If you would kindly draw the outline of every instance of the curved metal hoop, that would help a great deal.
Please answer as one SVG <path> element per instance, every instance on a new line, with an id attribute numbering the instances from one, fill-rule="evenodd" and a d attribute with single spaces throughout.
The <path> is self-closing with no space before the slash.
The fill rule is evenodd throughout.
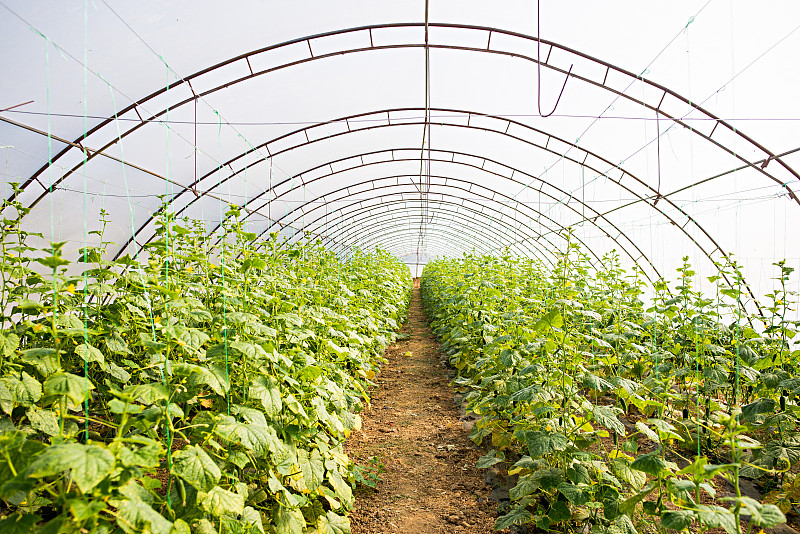
<path id="1" fill-rule="evenodd" d="M 446 28 L 486 34 L 487 47 L 471 47 L 453 44 L 411 42 L 374 45 L 374 34 L 390 29 L 423 27 L 426 23 L 394 23 L 350 28 L 303 37 L 255 50 L 229 59 L 174 82 L 133 103 L 116 115 L 108 118 L 89 130 L 53 157 L 52 163 L 74 148 L 86 150 L 87 159 L 91 159 L 139 128 L 160 118 L 170 109 L 180 107 L 219 90 L 271 72 L 321 59 L 366 51 L 409 48 L 447 49 L 495 54 L 523 59 L 608 91 L 641 106 L 648 108 L 703 138 L 784 187 L 790 197 L 800 205 L 800 200 L 786 182 L 740 156 L 738 152 L 711 138 L 719 125 L 756 149 L 768 160 L 775 160 L 796 180 L 800 180 L 800 175 L 780 158 L 730 124 L 670 89 L 599 59 L 557 43 L 521 33 L 483 26 L 441 23 L 429 23 L 429 28 Z M 550 63 L 550 56 L 553 49 L 605 67 L 605 73 L 602 80 L 561 68 Z M 491 36 L 502 35 L 550 46 L 545 62 L 521 52 L 491 48 Z M 98 150 L 90 152 L 83 147 L 88 138 L 113 122 L 116 117 L 137 117 L 142 121 L 119 135 L 113 135 L 111 141 Z M 255 71 L 251 62 L 274 50 L 290 47 L 301 43 L 307 44 L 309 57 L 274 65 Z M 361 33 L 369 37 L 369 45 L 345 48 L 315 55 L 312 44 L 347 34 Z M 702 115 L 715 125 L 708 134 L 695 129 L 662 108 L 670 103 L 667 99 Z M 611 86 L 608 74 L 612 72 L 627 82 L 638 81 L 655 89 L 660 98 L 639 100 Z M 192 81 L 198 87 L 205 83 L 204 76 L 221 68 L 239 64 L 242 75 L 221 84 L 213 82 L 205 91 L 195 92 Z M 146 113 L 146 120 L 139 110 L 144 104 L 179 88 L 188 96 L 154 113 Z M 31 184 L 50 164 L 45 164 L 25 182 L 23 188 Z M 55 186 L 85 163 L 80 163 L 58 180 Z M 48 191 L 44 191 L 31 205 L 37 204 Z"/>
<path id="2" fill-rule="evenodd" d="M 351 28 L 308 36 L 252 51 L 222 62 L 168 85 L 127 107 L 118 116 L 139 116 L 141 122 L 123 133 L 120 139 L 163 116 L 166 111 L 187 104 L 221 89 L 271 72 L 320 59 L 367 51 L 424 47 L 487 53 L 519 58 L 534 62 L 579 81 L 598 87 L 651 110 L 683 127 L 726 152 L 784 188 L 791 199 L 800 204 L 800 200 L 788 185 L 790 181 L 800 179 L 800 175 L 780 158 L 731 125 L 667 88 L 591 56 L 550 41 L 540 40 L 535 37 L 496 28 L 468 25 L 431 23 L 431 28 L 446 28 L 482 34 L 487 37 L 487 47 L 471 47 L 452 44 L 409 42 L 375 45 L 373 34 L 396 28 L 420 28 L 422 23 L 400 23 Z M 789 176 L 790 180 L 783 179 L 745 159 L 727 145 L 713 137 L 719 126 L 762 153 L 765 161 L 777 160 L 778 164 Z M 550 51 L 557 49 L 565 54 L 582 58 L 605 68 L 603 79 L 568 71 L 550 62 Z M 494 33 L 549 46 L 550 50 L 543 62 L 517 51 L 492 47 L 491 38 Z M 103 154 L 104 150 L 119 141 L 117 135 L 109 136 L 112 140 L 96 151 L 85 148 L 87 138 L 98 134 L 116 118 L 109 117 L 70 144 L 50 161 L 56 161 L 74 148 L 85 151 L 88 160 Z M 307 44 L 309 57 L 299 59 L 254 70 L 251 64 L 255 61 L 261 62 L 271 51 L 299 44 Z M 338 35 L 360 33 L 369 37 L 369 46 L 343 48 L 317 55 L 313 53 L 314 46 Z M 629 81 L 637 80 L 655 90 L 655 97 L 637 99 L 614 87 L 608 80 L 612 71 L 616 77 Z M 208 82 L 204 76 L 224 66 L 241 67 L 243 74 L 222 84 L 211 83 L 205 90 L 195 92 L 193 85 L 200 86 Z M 713 126 L 709 132 L 703 132 L 691 127 L 670 109 L 678 104 L 710 120 Z M 140 110 L 148 103 L 170 91 L 177 92 L 180 88 L 187 97 L 158 111 L 141 115 Z M 24 183 L 23 187 L 30 185 L 50 164 L 43 166 Z M 56 185 L 82 166 L 83 161 L 61 176 Z M 38 203 L 49 191 L 43 191 L 30 205 Z M 724 252 L 717 246 L 708 256 L 718 250 L 725 257 Z"/>
<path id="3" fill-rule="evenodd" d="M 339 213 L 332 218 L 328 212 L 309 222 L 309 228 L 313 229 L 324 224 L 327 228 L 334 227 L 322 239 L 323 243 L 329 243 L 333 246 L 347 246 L 347 242 L 341 239 L 345 231 L 350 235 L 359 230 L 352 228 L 356 223 L 367 221 L 372 225 L 378 225 L 383 223 L 374 219 L 378 216 L 397 213 L 404 209 L 416 208 L 412 199 L 392 199 L 388 195 L 381 198 L 380 203 L 364 207 L 358 205 L 357 201 L 338 209 Z M 489 240 L 488 236 L 498 231 L 498 227 L 505 226 L 495 213 L 503 214 L 492 208 L 487 208 L 490 213 L 466 205 L 461 198 L 454 195 L 436 194 L 442 198 L 428 201 L 446 213 L 456 214 L 461 222 L 472 223 L 485 232 L 478 236 L 485 241 Z M 508 227 L 507 236 L 511 233 L 523 234 L 524 239 L 514 244 L 522 250 L 534 255 L 545 261 L 543 256 L 551 253 L 557 246 L 545 238 L 549 246 L 540 249 L 537 241 L 542 236 L 526 224 L 523 231 Z M 419 221 L 419 216 L 413 217 L 409 216 L 399 218 Z M 461 199 L 461 203 L 444 199 L 446 198 Z M 443 206 L 455 206 L 456 210 L 441 208 Z M 379 208 L 385 208 L 384 211 L 371 213 Z M 457 210 L 463 210 L 468 213 L 462 213 Z M 472 215 L 472 220 L 466 217 Z"/>

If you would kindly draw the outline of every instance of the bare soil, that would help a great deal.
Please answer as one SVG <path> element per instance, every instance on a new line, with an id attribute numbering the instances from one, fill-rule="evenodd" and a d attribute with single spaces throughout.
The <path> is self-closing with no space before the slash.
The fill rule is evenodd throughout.
<path id="1" fill-rule="evenodd" d="M 371 406 L 362 413 L 363 429 L 352 434 L 346 444 L 346 451 L 357 464 L 366 465 L 374 458 L 383 466 L 376 490 L 365 488 L 356 492 L 355 506 L 350 515 L 353 534 L 404 533 L 414 534 L 431 533 L 489 534 L 494 532 L 497 503 L 488 499 L 491 488 L 484 483 L 482 472 L 474 466 L 481 453 L 468 437 L 460 419 L 460 412 L 448 383 L 453 374 L 446 367 L 422 306 L 418 281 L 416 280 L 408 321 L 401 333 L 411 336 L 390 346 L 384 355 L 388 360 L 375 380 L 377 386 L 371 391 Z"/>

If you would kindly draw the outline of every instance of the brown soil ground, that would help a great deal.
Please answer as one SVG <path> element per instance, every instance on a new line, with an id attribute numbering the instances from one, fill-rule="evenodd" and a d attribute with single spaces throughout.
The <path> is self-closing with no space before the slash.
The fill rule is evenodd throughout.
<path id="1" fill-rule="evenodd" d="M 484 482 L 482 473 L 475 466 L 480 453 L 469 438 L 459 418 L 460 412 L 448 383 L 452 375 L 445 366 L 421 303 L 419 281 L 415 280 L 414 294 L 409 313 L 409 320 L 401 332 L 411 336 L 389 347 L 384 356 L 389 360 L 375 380 L 377 386 L 372 392 L 371 407 L 362 413 L 363 429 L 353 433 L 346 444 L 347 453 L 358 464 L 367 465 L 374 456 L 383 466 L 376 490 L 366 488 L 356 492 L 355 507 L 350 516 L 353 534 L 400 533 L 442 533 L 493 534 L 497 503 L 487 500 L 490 489 Z"/>

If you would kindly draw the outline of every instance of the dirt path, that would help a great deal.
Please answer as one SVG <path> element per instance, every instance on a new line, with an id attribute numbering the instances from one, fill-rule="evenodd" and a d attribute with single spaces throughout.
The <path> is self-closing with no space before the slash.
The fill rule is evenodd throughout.
<path id="1" fill-rule="evenodd" d="M 346 445 L 347 453 L 358 463 L 365 466 L 373 456 L 384 466 L 376 490 L 363 490 L 356 493 L 355 508 L 350 516 L 353 534 L 395 533 L 492 533 L 496 515 L 496 503 L 487 500 L 490 488 L 484 484 L 482 474 L 475 466 L 479 453 L 463 428 L 449 383 L 452 374 L 446 369 L 422 306 L 417 279 L 408 321 L 402 332 L 411 336 L 388 347 L 385 356 L 389 360 L 375 380 L 378 386 L 372 392 L 371 408 L 362 413 L 363 430 L 352 434 Z"/>

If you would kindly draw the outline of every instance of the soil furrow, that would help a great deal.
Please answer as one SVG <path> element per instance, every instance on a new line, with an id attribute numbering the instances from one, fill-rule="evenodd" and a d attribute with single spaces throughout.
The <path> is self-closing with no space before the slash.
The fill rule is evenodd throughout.
<path id="1" fill-rule="evenodd" d="M 405 532 L 413 534 L 426 533 L 493 533 L 497 504 L 487 499 L 490 490 L 475 465 L 480 453 L 469 439 L 460 419 L 460 412 L 448 383 L 453 375 L 445 366 L 421 303 L 419 283 L 416 279 L 408 322 L 401 332 L 409 336 L 388 348 L 385 355 L 388 360 L 375 380 L 377 387 L 372 390 L 371 406 L 362 413 L 363 429 L 353 433 L 346 444 L 347 453 L 360 465 L 382 465 L 375 491 L 367 488 L 357 491 L 355 507 L 350 516 L 353 534 Z"/>

